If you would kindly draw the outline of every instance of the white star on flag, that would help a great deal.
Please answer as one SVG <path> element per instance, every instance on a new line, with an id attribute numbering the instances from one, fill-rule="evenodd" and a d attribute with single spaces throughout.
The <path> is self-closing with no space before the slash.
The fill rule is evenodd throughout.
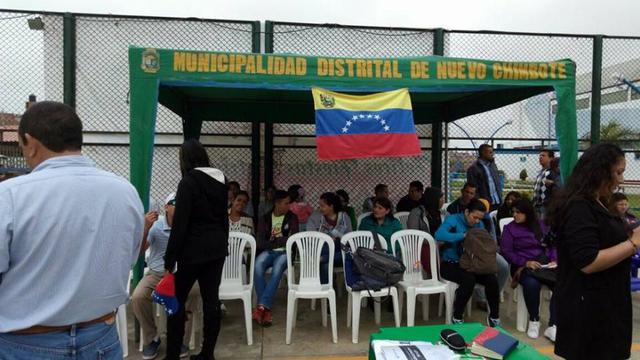
<path id="1" fill-rule="evenodd" d="M 352 117 L 352 121 L 353 119 L 354 121 L 358 119 L 358 117 L 359 116 L 355 115 Z"/>
<path id="2" fill-rule="evenodd" d="M 387 131 L 391 130 L 390 129 L 390 127 L 388 126 L 384 126 L 384 130 Z"/>
<path id="3" fill-rule="evenodd" d="M 361 119 L 365 118 L 365 116 L 361 114 L 359 116 L 360 120 Z"/>
<path id="4" fill-rule="evenodd" d="M 346 123 L 347 126 L 349 126 L 353 123 L 352 122 L 348 120 Z"/>
<path id="5" fill-rule="evenodd" d="M 349 128 L 345 127 L 343 129 L 342 127 L 342 132 L 345 133 L 346 133 L 348 129 Z"/>
<path id="6" fill-rule="evenodd" d="M 380 117 L 379 115 L 375 115 L 374 117 L 377 121 L 378 119 L 379 121 Z"/>
<path id="7" fill-rule="evenodd" d="M 380 121 L 381 125 L 385 125 L 386 123 L 387 122 L 383 119 Z"/>
<path id="8" fill-rule="evenodd" d="M 374 116 L 372 114 L 368 114 L 367 117 L 367 118 L 371 118 Z"/>

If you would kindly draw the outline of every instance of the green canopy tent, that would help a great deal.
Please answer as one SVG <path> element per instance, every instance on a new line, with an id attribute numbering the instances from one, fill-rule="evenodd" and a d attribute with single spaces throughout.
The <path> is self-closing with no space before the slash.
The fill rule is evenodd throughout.
<path id="1" fill-rule="evenodd" d="M 555 91 L 557 102 L 555 125 L 558 142 L 562 156 L 561 170 L 564 176 L 568 174 L 577 160 L 577 137 L 575 103 L 575 65 L 570 59 L 551 62 L 508 62 L 442 57 L 438 56 L 399 58 L 338 58 L 289 54 L 264 54 L 208 52 L 130 47 L 129 52 L 130 78 L 130 151 L 131 181 L 148 207 L 156 114 L 158 102 L 182 117 L 185 138 L 199 138 L 202 121 L 224 121 L 313 124 L 315 119 L 311 87 L 320 87 L 339 92 L 370 93 L 407 87 L 410 91 L 416 124 L 435 124 L 453 121 L 474 114 L 498 108 L 546 92 Z M 435 141 L 433 147 L 441 145 Z"/>

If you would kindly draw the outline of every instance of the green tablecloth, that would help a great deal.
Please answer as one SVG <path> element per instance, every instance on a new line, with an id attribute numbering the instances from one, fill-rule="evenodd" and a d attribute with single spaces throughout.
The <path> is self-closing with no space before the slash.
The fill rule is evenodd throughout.
<path id="1" fill-rule="evenodd" d="M 485 326 L 479 323 L 468 323 L 457 325 L 435 325 L 408 327 L 390 328 L 381 328 L 379 333 L 375 333 L 370 336 L 369 360 L 375 360 L 375 355 L 370 341 L 377 340 L 402 340 L 425 341 L 436 343 L 440 340 L 440 332 L 444 329 L 453 329 L 462 335 L 467 343 L 470 343 L 481 331 L 485 329 Z M 517 348 L 510 352 L 505 359 L 510 360 L 524 360 L 549 359 L 537 351 L 529 345 L 519 342 Z M 504 330 L 498 329 L 506 334 L 510 334 Z"/>

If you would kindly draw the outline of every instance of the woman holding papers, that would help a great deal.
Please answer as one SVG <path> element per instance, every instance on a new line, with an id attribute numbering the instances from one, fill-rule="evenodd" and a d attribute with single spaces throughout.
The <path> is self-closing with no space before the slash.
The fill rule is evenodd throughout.
<path id="1" fill-rule="evenodd" d="M 640 230 L 627 228 L 622 218 L 611 213 L 607 207 L 615 190 L 622 182 L 625 169 L 625 155 L 618 146 L 611 144 L 597 144 L 588 149 L 578 161 L 564 188 L 552 202 L 548 213 L 552 228 L 557 235 L 558 259 L 558 274 L 556 290 L 557 301 L 557 332 L 555 354 L 568 359 L 625 359 L 630 357 L 632 334 L 632 309 L 630 289 L 630 257 L 640 249 Z"/>

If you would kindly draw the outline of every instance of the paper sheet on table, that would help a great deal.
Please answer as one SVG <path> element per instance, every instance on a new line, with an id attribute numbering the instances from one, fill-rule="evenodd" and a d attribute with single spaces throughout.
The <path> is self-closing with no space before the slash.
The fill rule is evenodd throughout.
<path id="1" fill-rule="evenodd" d="M 422 341 L 407 341 L 385 340 L 374 340 L 372 344 L 374 351 L 377 360 L 452 360 L 459 359 L 459 356 L 452 351 L 446 346 L 442 345 L 435 345 L 431 343 Z"/>

